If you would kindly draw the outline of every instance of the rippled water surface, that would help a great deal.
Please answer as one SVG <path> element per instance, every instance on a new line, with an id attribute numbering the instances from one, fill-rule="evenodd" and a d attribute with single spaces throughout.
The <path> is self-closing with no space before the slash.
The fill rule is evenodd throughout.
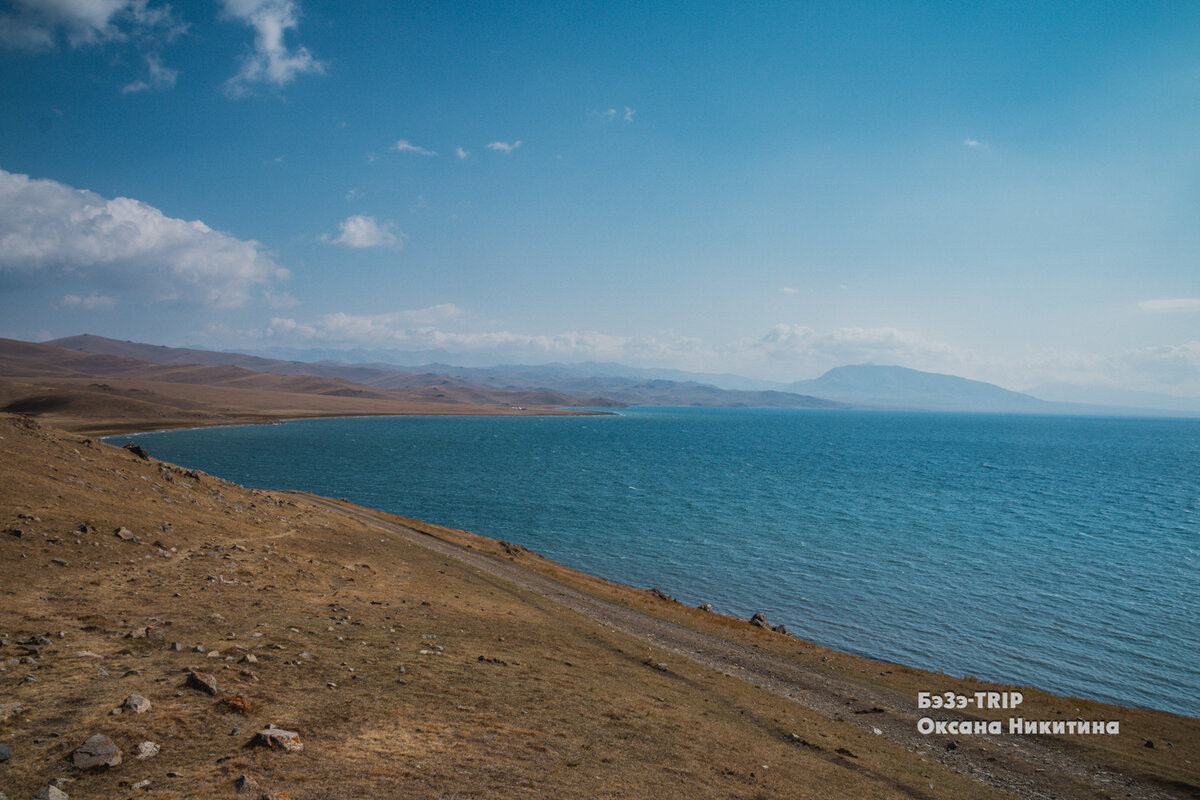
<path id="1" fill-rule="evenodd" d="M 686 603 L 712 602 L 717 610 L 743 616 L 759 611 L 801 636 L 833 647 L 917 666 L 1046 688 L 1055 691 L 1200 716 L 1200 425 L 1198 421 L 877 412 L 646 408 L 600 417 L 428 417 L 310 420 L 277 425 L 167 432 L 133 437 L 157 457 L 257 487 L 304 489 L 523 544 L 556 560 L 627 584 L 658 587 Z"/>

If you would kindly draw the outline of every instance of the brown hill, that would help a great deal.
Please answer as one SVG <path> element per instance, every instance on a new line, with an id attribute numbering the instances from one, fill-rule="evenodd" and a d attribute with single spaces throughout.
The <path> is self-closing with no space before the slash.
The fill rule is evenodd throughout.
<path id="1" fill-rule="evenodd" d="M 293 417 L 407 414 L 520 414 L 514 407 L 532 408 L 536 413 L 560 413 L 556 407 L 578 404 L 578 399 L 552 393 L 490 391 L 449 387 L 412 390 L 379 389 L 332 378 L 259 372 L 232 365 L 156 363 L 115 353 L 93 354 L 51 345 L 0 339 L 0 410 L 41 417 L 52 424 L 79 431 L 100 432 L 263 421 Z"/>

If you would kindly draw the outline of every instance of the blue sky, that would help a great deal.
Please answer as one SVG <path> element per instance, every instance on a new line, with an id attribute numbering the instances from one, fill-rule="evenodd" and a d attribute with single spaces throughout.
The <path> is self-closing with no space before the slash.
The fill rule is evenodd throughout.
<path id="1" fill-rule="evenodd" d="M 157 343 L 243 349 L 391 349 L 472 364 L 596 360 L 797 380 L 840 364 L 872 361 L 964 375 L 1020 389 L 1056 379 L 1200 396 L 1200 5 L 1193 3 L 428 3 L 231 0 L 168 4 L 154 0 L 7 0 L 0 13 L 0 336 L 37 340 L 84 332 Z"/>

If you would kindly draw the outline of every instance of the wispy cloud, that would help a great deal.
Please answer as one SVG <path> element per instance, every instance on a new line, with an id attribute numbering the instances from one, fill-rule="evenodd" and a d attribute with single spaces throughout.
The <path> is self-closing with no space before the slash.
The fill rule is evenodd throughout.
<path id="1" fill-rule="evenodd" d="M 170 218 L 153 206 L 125 197 L 109 199 L 50 180 L 40 180 L 0 170 L 0 274 L 20 275 L 29 282 L 57 287 L 73 283 L 96 284 L 160 301 L 174 301 L 219 307 L 245 306 L 255 289 L 286 279 L 289 272 L 274 262 L 257 241 L 241 240 L 213 230 L 202 222 Z M 83 308 L 86 298 L 80 296 L 79 306 Z"/>
<path id="2" fill-rule="evenodd" d="M 522 143 L 521 140 L 516 140 L 515 142 L 511 143 L 499 141 L 494 141 L 486 145 L 486 148 L 495 151 L 501 152 L 508 154 L 520 147 Z"/>
<path id="3" fill-rule="evenodd" d="M 964 140 L 963 145 L 969 148 L 979 148 L 987 146 L 982 142 L 972 138 L 968 138 Z"/>
<path id="4" fill-rule="evenodd" d="M 186 30 L 187 25 L 174 18 L 170 5 L 164 3 L 153 6 L 146 0 L 12 0 L 7 4 L 11 10 L 0 14 L 0 45 L 24 49 L 41 50 L 55 48 L 60 34 L 64 36 L 68 45 L 72 47 L 126 40 L 137 37 L 156 37 L 170 39 Z"/>
<path id="5" fill-rule="evenodd" d="M 460 159 L 465 159 L 469 156 L 469 152 L 464 149 L 464 148 L 460 146 L 456 147 L 455 154 Z"/>
<path id="6" fill-rule="evenodd" d="M 609 122 L 620 120 L 626 122 L 632 122 L 637 112 L 631 107 L 625 106 L 623 110 L 619 110 L 616 108 L 610 108 L 597 112 L 588 112 L 591 114 L 596 114 L 602 119 Z"/>
<path id="7" fill-rule="evenodd" d="M 778 291 L 783 294 L 796 294 L 800 291 L 798 289 L 791 287 L 781 287 Z"/>
<path id="8" fill-rule="evenodd" d="M 101 295 L 94 292 L 84 297 L 73 294 L 67 294 L 59 302 L 60 307 L 68 309 L 95 310 L 112 310 L 116 304 L 115 298 Z"/>
<path id="9" fill-rule="evenodd" d="M 137 93 L 152 90 L 162 90 L 174 87 L 178 76 L 178 71 L 164 66 L 160 56 L 154 53 L 149 53 L 145 58 L 148 68 L 148 76 L 144 79 L 138 79 L 126 85 L 122 89 L 123 94 Z"/>
<path id="10" fill-rule="evenodd" d="M 291 0 L 222 0 L 227 15 L 250 26 L 255 34 L 253 48 L 244 58 L 240 71 L 225 83 L 226 93 L 232 96 L 246 95 L 254 84 L 286 85 L 299 75 L 309 73 L 319 74 L 325 72 L 325 64 L 316 58 L 303 46 L 289 47 L 285 41 L 287 32 L 298 27 L 300 14 L 297 4 Z"/>
<path id="11" fill-rule="evenodd" d="M 412 142 L 402 139 L 396 142 L 391 149 L 401 152 L 405 152 L 425 156 L 436 156 L 436 152 L 430 150 L 411 143 Z"/>
<path id="12" fill-rule="evenodd" d="M 1155 299 L 1138 302 L 1137 306 L 1141 311 L 1155 313 L 1200 312 L 1200 299 L 1194 298 L 1167 298 L 1165 299 Z"/>
<path id="13" fill-rule="evenodd" d="M 353 248 L 394 247 L 401 245 L 403 234 L 398 235 L 392 231 L 394 225 L 390 222 L 379 223 L 374 217 L 366 215 L 354 215 L 339 224 L 339 233 L 338 237 L 322 236 L 321 240 L 327 243 Z"/>

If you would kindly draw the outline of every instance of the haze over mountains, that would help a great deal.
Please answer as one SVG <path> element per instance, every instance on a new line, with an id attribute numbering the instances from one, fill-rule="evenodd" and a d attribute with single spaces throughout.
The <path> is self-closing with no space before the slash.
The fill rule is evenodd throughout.
<path id="1" fill-rule="evenodd" d="M 341 388 L 320 387 L 318 391 L 388 398 L 398 396 L 437 402 L 502 403 L 547 407 L 605 407 L 639 405 L 801 408 L 862 408 L 1001 413 L 1200 415 L 1200 400 L 1138 393 L 1111 394 L 1107 406 L 1068 401 L 1086 394 L 1061 387 L 1045 399 L 961 377 L 924 372 L 895 366 L 853 365 L 834 368 L 817 378 L 779 385 L 730 375 L 709 375 L 668 370 L 637 369 L 609 363 L 558 364 L 479 367 L 427 364 L 414 367 L 378 362 L 356 364 L 330 360 L 314 362 L 268 358 L 256 355 L 126 342 L 89 334 L 54 340 L 40 345 L 101 357 L 131 359 L 171 367 L 235 368 L 260 374 L 336 381 Z M 187 379 L 200 382 L 200 373 Z M 234 379 L 222 373 L 223 382 Z"/>

